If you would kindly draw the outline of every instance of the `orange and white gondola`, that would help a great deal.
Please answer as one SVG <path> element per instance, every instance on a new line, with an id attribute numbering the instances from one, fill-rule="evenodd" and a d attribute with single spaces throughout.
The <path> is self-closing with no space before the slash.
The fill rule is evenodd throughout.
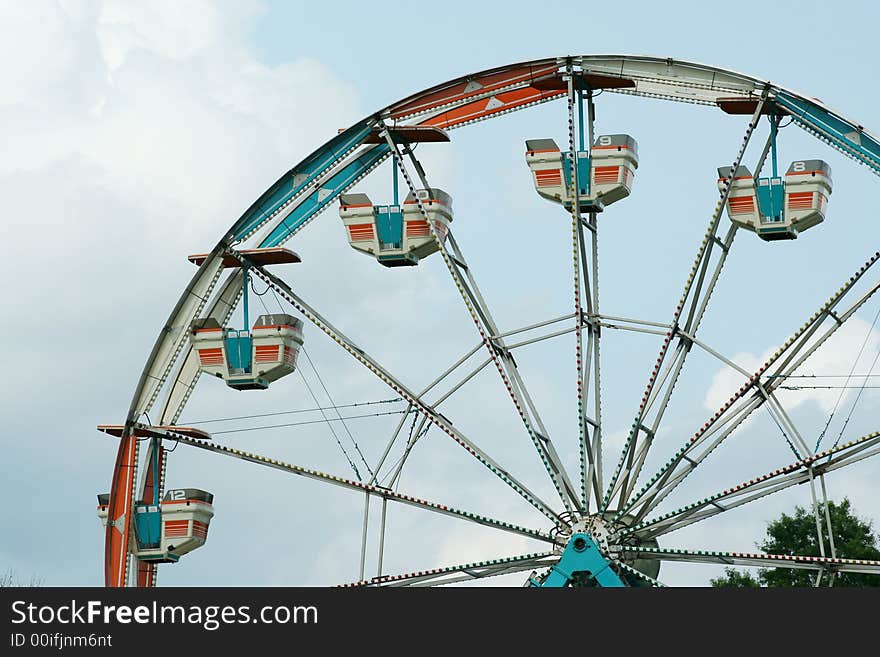
<path id="1" fill-rule="evenodd" d="M 795 239 L 801 233 L 824 221 L 832 186 L 830 166 L 822 159 L 794 161 L 789 167 L 784 177 L 773 176 L 756 179 L 747 167 L 739 166 L 732 181 L 726 205 L 728 215 L 732 222 L 756 233 L 765 241 Z M 718 188 L 723 191 L 725 182 L 731 173 L 731 166 L 718 168 Z"/>
<path id="2" fill-rule="evenodd" d="M 131 550 L 138 560 L 162 563 L 175 563 L 182 556 L 204 545 L 206 541 L 211 520 L 214 516 L 213 495 L 203 490 L 192 488 L 168 490 L 160 504 L 142 502 L 135 504 L 133 522 L 135 542 Z M 109 494 L 98 494 L 98 516 L 105 528 L 108 522 Z"/>
<path id="3" fill-rule="evenodd" d="M 577 176 L 578 180 L 577 201 L 582 212 L 600 212 L 608 205 L 627 197 L 631 193 L 635 172 L 639 165 L 637 141 L 627 134 L 600 135 L 594 142 L 590 151 L 577 151 Z M 570 211 L 572 202 L 571 189 L 572 170 L 569 153 L 561 151 L 554 139 L 534 139 L 526 141 L 526 161 L 529 165 L 536 191 L 545 199 L 558 203 Z"/>
<path id="4" fill-rule="evenodd" d="M 453 219 L 452 200 L 449 194 L 439 188 L 417 189 L 416 194 L 429 220 L 422 216 L 416 197 L 412 193 L 408 194 L 403 204 L 374 205 L 368 195 L 360 193 L 340 195 L 339 217 L 343 220 L 349 244 L 356 250 L 376 258 L 380 264 L 389 267 L 417 265 L 420 260 L 436 252 L 439 248 L 430 230 L 430 221 L 441 241 L 445 241 L 449 226 Z"/>
<path id="5" fill-rule="evenodd" d="M 259 315 L 251 331 L 221 327 L 215 318 L 197 319 L 192 328 L 192 344 L 198 355 L 200 370 L 215 377 L 221 378 L 231 387 L 239 390 L 267 388 L 270 383 L 294 371 L 300 349 L 303 343 L 303 324 L 301 320 L 287 314 Z"/>
<path id="6" fill-rule="evenodd" d="M 273 382 L 295 370 L 298 355 L 303 343 L 303 324 L 301 320 L 285 313 L 260 315 L 252 327 L 248 329 L 248 268 L 242 267 L 244 328 L 240 330 L 221 326 L 215 317 L 195 319 L 191 325 L 191 343 L 198 356 L 200 371 L 224 380 L 230 388 L 240 390 L 266 389 Z M 240 253 L 257 266 L 301 262 L 298 255 L 284 248 L 244 250 Z M 224 267 L 240 267 L 242 262 L 229 254 L 223 261 Z M 206 255 L 189 256 L 190 261 L 199 264 Z"/>

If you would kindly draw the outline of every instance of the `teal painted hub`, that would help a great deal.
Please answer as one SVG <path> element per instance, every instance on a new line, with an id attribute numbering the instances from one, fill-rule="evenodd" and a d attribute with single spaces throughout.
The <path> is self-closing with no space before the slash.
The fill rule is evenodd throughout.
<path id="1" fill-rule="evenodd" d="M 635 519 L 626 514 L 614 521 L 617 512 L 609 511 L 603 514 L 596 514 L 577 519 L 558 534 L 558 542 L 562 547 L 559 561 L 540 577 L 530 579 L 530 585 L 548 587 L 571 586 L 589 587 L 628 586 L 639 587 L 648 585 L 645 580 L 614 565 L 615 558 L 649 578 L 656 579 L 660 569 L 660 560 L 633 558 L 614 549 L 617 545 L 659 547 L 656 539 L 640 540 L 632 535 L 619 539 L 613 537 L 620 531 L 632 525 Z"/>

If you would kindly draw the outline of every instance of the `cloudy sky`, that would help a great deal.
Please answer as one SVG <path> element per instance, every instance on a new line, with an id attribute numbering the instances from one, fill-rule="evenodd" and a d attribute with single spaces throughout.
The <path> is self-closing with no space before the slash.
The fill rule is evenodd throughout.
<path id="1" fill-rule="evenodd" d="M 446 79 L 510 62 L 569 53 L 638 53 L 688 59 L 754 74 L 817 97 L 873 130 L 880 130 L 871 44 L 853 36 L 852 24 L 877 22 L 880 12 L 872 3 L 838 2 L 832 15 L 820 2 L 740 3 L 719 21 L 718 7 L 704 3 L 631 3 L 626 13 L 574 3 L 445 3 L 442 12 L 388 4 L 255 2 L 5 2 L 0 10 L 0 174 L 7 248 L 0 266 L 8 329 L 20 336 L 8 345 L 0 402 L 2 433 L 0 567 L 54 585 L 100 585 L 104 536 L 95 514 L 95 494 L 108 491 L 116 444 L 93 427 L 122 421 L 154 338 L 193 271 L 185 255 L 208 250 L 263 190 L 314 148 L 373 110 Z M 597 99 L 597 131 L 635 135 L 642 156 L 632 196 L 601 217 L 601 306 L 606 313 L 668 322 L 715 202 L 715 168 L 734 157 L 745 120 L 706 108 L 605 94 Z M 454 197 L 454 229 L 502 329 L 513 328 L 571 312 L 569 219 L 534 193 L 523 158 L 524 139 L 546 137 L 565 142 L 564 105 L 550 104 L 455 132 L 451 144 L 419 147 L 429 178 Z M 202 487 L 216 494 L 209 544 L 159 573 L 164 585 L 323 585 L 357 579 L 363 503 L 357 494 L 181 446 L 170 457 L 168 485 Z M 780 134 L 781 163 L 821 156 L 832 165 L 835 186 L 827 221 L 793 242 L 765 244 L 749 233 L 740 234 L 701 330 L 704 340 L 749 371 L 757 366 L 877 249 L 878 228 L 867 200 L 878 182 L 871 173 L 792 127 Z M 476 333 L 441 261 L 435 256 L 414 269 L 387 270 L 349 248 L 333 209 L 289 244 L 304 262 L 279 271 L 312 304 L 414 389 L 423 387 L 477 342 Z M 337 405 L 388 399 L 394 394 L 310 325 L 306 326 L 306 347 L 313 363 L 262 392 L 236 393 L 214 380 L 201 381 L 181 423 L 312 408 L 329 403 L 318 374 Z M 525 525 L 546 528 L 542 517 L 443 435 L 429 430 L 404 468 L 399 490 Z M 389 508 L 384 571 L 400 572 L 543 549 L 511 535 L 394 505 Z M 456 425 L 545 498 L 553 491 L 495 372 L 486 368 L 442 408 Z M 315 412 L 203 424 L 225 444 L 348 477 L 354 476 L 326 423 L 241 432 L 244 428 L 321 419 Z M 573 339 L 570 335 L 521 350 L 517 360 L 559 450 L 574 474 L 577 466 Z M 668 501 L 681 504 L 789 463 L 794 458 L 767 414 L 762 410 Z M 660 344 L 654 337 L 609 332 L 602 346 L 607 467 L 613 466 Z M 705 354 L 694 353 L 677 388 L 648 466 L 664 460 L 740 385 L 736 375 Z M 809 489 L 799 487 L 666 537 L 665 546 L 753 551 L 768 520 L 809 502 Z M 835 375 L 869 371 L 880 346 L 880 332 L 872 327 L 880 302 L 868 303 L 802 370 L 806 374 Z M 783 391 L 781 398 L 811 445 L 836 407 L 824 444 L 836 439 L 856 393 L 827 390 Z M 857 512 L 880 526 L 876 462 L 867 461 L 827 478 L 831 498 L 850 497 Z M 354 439 L 371 464 L 375 463 L 399 415 L 336 422 L 336 434 L 352 456 Z M 866 389 L 843 435 L 848 440 L 874 429 L 878 395 Z M 711 566 L 664 566 L 660 578 L 670 584 L 703 585 L 720 570 Z M 385 165 L 359 187 L 378 203 L 391 192 Z M 379 504 L 373 502 L 367 574 L 375 574 Z M 350 415 L 400 409 L 400 403 L 344 410 Z"/>

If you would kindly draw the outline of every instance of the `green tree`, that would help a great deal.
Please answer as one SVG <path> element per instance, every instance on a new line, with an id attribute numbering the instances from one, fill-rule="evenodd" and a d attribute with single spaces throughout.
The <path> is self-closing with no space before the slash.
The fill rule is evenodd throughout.
<path id="1" fill-rule="evenodd" d="M 793 516 L 783 513 L 780 518 L 769 523 L 766 538 L 757 546 L 763 551 L 773 554 L 812 556 L 820 555 L 815 519 L 811 510 L 796 506 Z M 837 557 L 856 559 L 880 560 L 880 550 L 870 522 L 859 519 L 852 510 L 848 498 L 837 504 L 830 501 L 828 505 Z M 816 573 L 811 570 L 784 568 L 760 569 L 756 578 L 746 571 L 726 567 L 724 576 L 711 580 L 711 586 L 718 587 L 789 586 L 796 587 L 808 587 L 814 584 Z M 880 586 L 880 575 L 849 573 L 838 573 L 834 579 L 833 586 Z M 826 556 L 831 554 L 828 536 L 824 535 Z M 824 521 L 824 506 L 819 508 L 824 533 L 826 529 Z"/>
<path id="2" fill-rule="evenodd" d="M 724 572 L 724 576 L 709 581 L 712 587 L 728 587 L 755 588 L 761 585 L 748 571 L 739 571 L 733 568 L 727 567 Z"/>

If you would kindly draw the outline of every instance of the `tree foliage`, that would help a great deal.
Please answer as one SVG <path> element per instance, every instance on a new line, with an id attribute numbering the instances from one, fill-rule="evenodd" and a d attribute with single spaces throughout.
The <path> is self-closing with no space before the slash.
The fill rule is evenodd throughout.
<path id="1" fill-rule="evenodd" d="M 813 556 L 821 556 L 814 515 L 812 511 L 797 506 L 793 515 L 783 513 L 780 518 L 769 523 L 765 539 L 757 545 L 761 550 L 770 554 Z M 860 519 L 852 511 L 850 501 L 846 498 L 839 504 L 829 501 L 828 510 L 831 520 L 836 555 L 842 558 L 880 560 L 880 550 L 871 523 Z M 805 587 L 814 585 L 817 571 L 788 568 L 759 569 L 757 579 L 747 571 L 726 568 L 724 576 L 710 581 L 713 587 L 740 587 L 773 586 Z M 880 575 L 852 573 L 837 573 L 833 581 L 833 586 L 880 586 Z M 819 511 L 822 524 L 825 555 L 830 556 L 831 550 L 824 519 L 824 505 L 820 505 Z M 827 577 L 822 580 L 828 583 Z"/>
<path id="2" fill-rule="evenodd" d="M 747 571 L 740 571 L 733 568 L 727 567 L 724 572 L 724 576 L 709 581 L 712 587 L 717 587 L 757 588 L 761 584 Z"/>

